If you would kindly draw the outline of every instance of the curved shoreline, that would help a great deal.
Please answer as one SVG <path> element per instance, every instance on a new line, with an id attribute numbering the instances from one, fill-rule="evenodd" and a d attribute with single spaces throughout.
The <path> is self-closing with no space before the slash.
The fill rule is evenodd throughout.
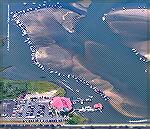
<path id="1" fill-rule="evenodd" d="M 108 89 L 110 88 L 106 89 L 104 92 L 106 93 L 106 95 L 112 98 L 115 98 L 117 97 L 115 92 L 110 90 L 112 90 L 112 88 Z M 35 62 L 37 66 L 43 68 L 45 67 L 42 65 L 41 67 L 39 62 Z M 122 100 L 122 97 L 121 99 L 119 95 L 118 97 L 121 101 L 119 102 L 123 102 L 125 100 Z M 31 46 L 31 42 L 27 42 L 30 44 Z M 113 107 L 117 108 L 119 107 L 115 106 Z M 94 79 L 92 82 L 94 82 L 95 83 Z M 99 84 L 98 81 L 96 83 Z M 44 70 L 46 69 L 41 69 Z M 111 95 L 110 93 L 111 91 Z M 118 111 L 120 111 L 119 109 Z M 29 37 L 30 37 L 30 36 L 29 35 Z M 33 56 L 32 55 L 32 57 L 33 57 Z M 80 64 L 79 63 L 79 65 L 80 65 Z M 55 72 L 55 71 L 54 70 L 54 72 Z M 108 93 L 108 91 L 109 91 L 109 92 Z M 117 99 L 115 99 L 115 100 L 116 100 Z M 113 104 L 113 103 L 112 102 L 112 104 Z M 43 66 L 43 67 L 42 67 L 42 66 Z"/>

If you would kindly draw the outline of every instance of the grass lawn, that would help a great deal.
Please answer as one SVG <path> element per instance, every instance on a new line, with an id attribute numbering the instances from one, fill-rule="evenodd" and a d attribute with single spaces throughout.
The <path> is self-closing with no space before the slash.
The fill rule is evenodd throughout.
<path id="1" fill-rule="evenodd" d="M 70 119 L 68 120 L 67 124 L 84 124 L 87 120 L 87 118 L 85 118 L 75 113 L 71 113 L 73 114 L 69 114 Z"/>
<path id="2" fill-rule="evenodd" d="M 28 90 L 32 93 L 36 92 L 41 93 L 47 92 L 52 90 L 60 88 L 59 87 L 59 86 L 53 83 L 46 81 L 29 81 L 27 82 L 28 84 Z"/>
<path id="3" fill-rule="evenodd" d="M 64 96 L 66 92 L 65 91 L 64 89 L 55 84 L 51 82 L 45 81 L 27 81 L 17 80 L 19 81 L 12 80 L 1 78 L 0 79 L 0 100 L 7 99 L 12 99 L 16 98 L 22 94 L 25 93 L 34 93 L 36 92 L 41 93 L 48 92 L 52 90 L 57 90 L 58 88 L 58 92 L 55 94 L 58 95 Z"/>

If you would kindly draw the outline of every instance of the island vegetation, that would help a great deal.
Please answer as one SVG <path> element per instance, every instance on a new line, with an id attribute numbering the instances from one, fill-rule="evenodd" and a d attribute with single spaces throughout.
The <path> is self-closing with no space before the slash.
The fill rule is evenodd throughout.
<path id="1" fill-rule="evenodd" d="M 85 123 L 87 120 L 87 118 L 83 117 L 82 116 L 75 113 L 70 113 L 69 116 L 70 118 L 67 122 L 67 124 L 72 124 L 70 125 L 79 124 L 85 124 Z"/>
<path id="2" fill-rule="evenodd" d="M 48 92 L 54 90 L 59 89 L 56 93 L 56 95 L 59 95 L 64 96 L 66 92 L 65 91 L 64 89 L 55 84 L 51 82 L 45 81 L 26 81 L 18 80 L 20 81 L 15 80 L 11 80 L 2 78 L 0 78 L 0 100 L 9 99 L 14 99 L 18 97 L 22 94 L 29 93 L 33 93 L 37 92 L 40 93 Z"/>

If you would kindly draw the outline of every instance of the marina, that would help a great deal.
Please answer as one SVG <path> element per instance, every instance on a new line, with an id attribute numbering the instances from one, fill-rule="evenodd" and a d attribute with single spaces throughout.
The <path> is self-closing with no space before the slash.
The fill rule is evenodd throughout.
<path id="1" fill-rule="evenodd" d="M 104 89 L 108 86 L 102 84 L 98 90 L 98 87 L 90 83 L 92 77 L 85 79 L 77 76 L 76 72 L 78 71 L 72 72 L 63 69 L 56 69 L 52 67 L 45 66 L 41 61 L 37 60 L 35 56 L 36 52 L 36 45 L 34 39 L 28 35 L 26 28 L 23 23 L 18 20 L 15 21 L 21 31 L 14 27 L 15 35 L 20 35 L 19 39 L 15 39 L 15 36 L 11 39 L 14 43 L 11 44 L 12 50 L 9 56 L 4 52 L 5 57 L 4 64 L 9 65 L 12 63 L 16 67 L 15 71 L 13 68 L 5 72 L 2 76 L 14 79 L 18 79 L 37 80 L 41 79 L 45 80 L 45 78 L 40 78 L 41 76 L 45 77 L 49 81 L 63 82 L 62 84 L 67 92 L 65 96 L 75 96 L 79 99 L 75 99 L 73 102 L 76 110 L 77 108 L 77 113 L 81 113 L 90 119 L 93 119 L 90 121 L 94 123 L 101 122 L 105 123 L 118 122 L 125 122 L 129 121 L 129 118 L 124 116 L 111 107 L 109 103 L 113 99 L 104 94 Z M 91 57 L 93 64 L 90 64 L 87 59 L 87 64 L 84 64 L 84 61 L 82 62 L 84 67 L 89 68 L 88 70 L 92 73 L 94 73 L 98 76 L 101 76 L 102 79 L 109 80 L 111 84 L 115 87 L 119 88 L 119 92 L 127 94 L 129 98 L 135 97 L 136 99 L 140 99 L 138 95 L 140 92 L 143 99 L 144 94 L 143 92 L 144 90 L 140 88 L 145 86 L 144 79 L 145 75 L 148 71 L 147 69 L 143 68 L 147 61 L 144 57 L 141 57 L 139 51 L 133 48 L 131 52 L 131 47 L 128 52 L 127 47 L 121 47 L 116 43 L 121 52 L 115 56 L 112 59 L 117 60 L 116 63 L 112 61 L 106 61 L 110 58 L 113 57 L 113 53 L 109 53 L 108 55 L 101 55 L 105 57 L 101 61 L 100 57 L 90 55 Z M 98 18 L 107 12 L 103 11 L 98 11 L 103 9 L 97 9 L 99 5 L 98 3 L 94 3 L 92 6 L 96 5 L 97 14 L 93 16 L 91 9 L 89 17 L 84 20 L 75 28 L 79 34 L 73 33 L 69 33 L 64 29 L 60 30 L 60 35 L 62 31 L 71 37 L 70 35 L 79 37 L 79 41 L 75 42 L 71 45 L 70 41 L 74 41 L 73 37 L 63 42 L 61 38 L 56 36 L 57 42 L 64 45 L 62 46 L 71 49 L 84 45 L 85 44 L 87 45 L 83 50 L 87 49 L 87 52 L 82 52 L 85 53 L 92 52 L 89 50 L 94 48 L 90 48 L 90 45 L 83 42 L 86 38 L 89 39 L 96 39 L 95 43 L 96 45 L 96 41 L 106 41 L 111 47 L 111 45 L 115 46 L 115 42 L 111 38 L 107 36 L 110 30 L 108 29 L 105 30 L 106 27 L 103 23 L 102 25 L 98 19 L 95 24 L 96 28 L 94 26 L 90 27 L 91 24 L 93 24 L 92 18 Z M 45 8 L 52 7 L 56 9 L 59 8 L 67 8 L 68 4 L 64 5 L 61 3 L 51 4 L 44 2 L 40 4 L 36 3 L 24 3 L 23 5 L 24 7 L 22 11 L 18 6 L 19 11 L 15 12 L 13 8 L 11 14 L 14 21 L 20 15 L 24 15 L 24 13 L 31 13 L 35 10 L 39 11 Z M 85 39 L 80 38 L 81 32 L 83 33 L 84 27 L 87 27 L 82 23 L 87 23 L 90 32 L 85 31 Z M 102 103 L 105 107 L 102 114 L 100 109 L 94 109 L 94 104 L 99 104 L 97 103 Z M 104 34 L 100 40 L 100 36 L 92 36 L 95 34 L 95 30 L 99 31 L 98 27 L 103 30 Z M 100 51 L 105 51 L 107 54 L 107 49 L 99 48 Z M 77 12 L 83 12 L 82 16 L 85 15 L 85 11 L 80 11 L 77 8 Z M 76 10 L 75 7 L 70 6 L 71 10 L 72 11 Z M 132 92 L 132 89 L 137 90 L 134 97 L 134 92 Z M 129 88 L 129 93 L 124 91 Z M 17 51 L 15 51 L 17 47 L 21 48 Z M 79 74 L 83 70 L 79 68 Z M 113 118 L 114 114 L 116 117 L 115 121 Z M 124 11 L 128 9 L 125 5 L 125 9 Z M 78 50 L 75 52 L 79 55 Z M 128 67 L 128 62 L 131 64 Z M 132 69 L 128 68 L 131 65 Z M 101 19 L 105 21 L 108 19 Z M 11 27 L 11 33 L 13 33 L 12 29 Z M 42 40 L 46 42 L 47 44 L 47 40 Z M 97 53 L 99 52 L 95 47 Z M 9 24 L 12 25 L 13 21 Z M 24 45 L 23 42 L 27 44 Z M 10 72 L 12 74 L 7 74 Z M 66 38 L 65 34 L 64 39 Z M 25 46 L 28 45 L 28 48 Z M 74 46 L 71 48 L 70 46 Z M 131 58 L 131 60 L 127 59 Z M 140 82 L 139 80 L 143 80 Z M 21 60 L 18 62 L 16 61 Z M 19 56 L 16 55 L 19 54 Z M 26 63 L 23 62 L 26 61 Z M 21 74 L 24 73 L 24 75 Z"/>

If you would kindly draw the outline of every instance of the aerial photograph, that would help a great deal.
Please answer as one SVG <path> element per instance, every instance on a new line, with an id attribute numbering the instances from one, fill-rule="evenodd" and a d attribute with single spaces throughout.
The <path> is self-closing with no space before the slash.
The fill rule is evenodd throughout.
<path id="1" fill-rule="evenodd" d="M 83 126 L 87 129 L 93 126 L 98 129 L 98 126 L 108 127 L 113 126 L 131 127 L 140 126 L 138 129 L 150 128 L 150 50 L 150 0 L 45 0 L 0 0 L 0 7 L 0 69 L 0 127 L 10 126 L 14 127 L 33 126 L 50 127 L 54 126 L 75 127 Z"/>

